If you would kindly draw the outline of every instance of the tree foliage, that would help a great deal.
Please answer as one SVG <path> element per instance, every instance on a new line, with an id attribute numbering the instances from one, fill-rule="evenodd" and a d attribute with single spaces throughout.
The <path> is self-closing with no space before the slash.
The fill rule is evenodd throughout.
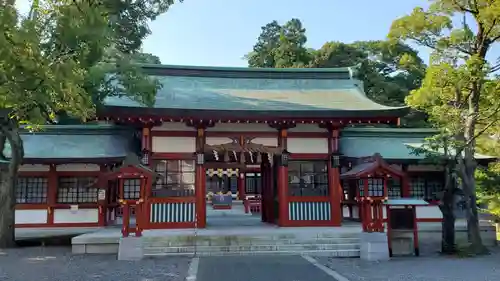
<path id="1" fill-rule="evenodd" d="M 262 27 L 262 31 L 252 51 L 246 56 L 249 67 L 275 67 L 279 68 L 302 67 L 313 67 L 322 68 L 345 67 L 359 65 L 358 78 L 364 82 L 365 91 L 369 97 L 380 103 L 388 105 L 403 105 L 405 98 L 409 91 L 419 87 L 425 72 L 425 65 L 415 50 L 405 44 L 399 42 L 379 41 L 360 41 L 349 44 L 338 42 L 327 42 L 318 50 L 310 49 L 306 47 L 307 40 L 306 31 L 299 19 L 292 19 L 281 26 L 276 20 Z M 414 113 L 406 120 L 409 125 L 416 126 L 421 125 L 424 116 Z"/>
<path id="2" fill-rule="evenodd" d="M 472 250 L 477 253 L 486 251 L 481 239 L 478 220 L 475 175 L 477 164 L 475 160 L 476 144 L 478 139 L 497 131 L 498 126 L 500 103 L 499 94 L 500 86 L 498 78 L 492 73 L 498 68 L 485 59 L 500 37 L 500 2 L 492 0 L 433 0 L 428 9 L 417 7 L 412 13 L 393 22 L 389 35 L 392 40 L 411 40 L 423 46 L 433 49 L 430 65 L 420 88 L 411 92 L 406 100 L 409 105 L 427 113 L 431 122 L 441 130 L 441 134 L 451 138 L 450 145 L 455 152 L 456 170 L 459 176 L 466 199 L 469 236 Z M 454 24 L 453 16 L 459 16 L 463 20 L 458 24 Z"/>
<path id="3" fill-rule="evenodd" d="M 107 97 L 115 95 L 125 95 L 147 105 L 152 104 L 159 84 L 142 73 L 133 63 L 142 60 L 157 61 L 152 57 L 138 55 L 142 41 L 149 33 L 148 22 L 167 10 L 174 0 L 144 0 L 132 1 L 110 0 L 97 1 L 49 0 L 34 0 L 28 17 L 21 17 L 15 7 L 14 0 L 0 1 L 0 106 L 4 109 L 0 124 L 0 160 L 9 162 L 8 168 L 2 167 L 0 177 L 0 247 L 12 245 L 13 235 L 15 194 L 14 189 L 18 167 L 22 161 L 23 153 L 22 141 L 18 131 L 18 124 L 42 124 L 55 121 L 58 115 L 62 113 L 85 120 L 94 117 L 96 107 Z M 3 154 L 6 140 L 10 148 L 10 153 Z"/>

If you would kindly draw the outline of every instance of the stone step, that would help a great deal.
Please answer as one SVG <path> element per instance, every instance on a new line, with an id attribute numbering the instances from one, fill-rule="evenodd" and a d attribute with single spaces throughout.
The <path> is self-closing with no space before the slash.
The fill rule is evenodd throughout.
<path id="1" fill-rule="evenodd" d="M 268 240 L 272 241 L 279 240 L 303 240 L 326 239 L 341 239 L 348 238 L 352 239 L 355 238 L 360 239 L 360 233 L 314 233 L 300 234 L 288 233 L 276 234 L 262 235 L 258 233 L 252 234 L 240 235 L 242 234 L 234 235 L 220 233 L 214 234 L 194 235 L 194 231 L 191 235 L 153 236 L 147 236 L 145 237 L 149 242 L 169 240 L 182 241 L 191 241 L 198 240 L 196 241 L 209 240 L 240 240 L 244 241 L 249 240 Z"/>
<path id="2" fill-rule="evenodd" d="M 240 246 L 201 246 L 193 247 L 195 246 L 185 247 L 149 247 L 145 245 L 144 249 L 144 253 L 153 254 L 183 253 L 204 252 L 208 252 L 212 253 L 219 252 L 259 252 L 263 251 L 266 252 L 270 251 L 281 252 L 281 251 L 288 252 L 315 251 L 327 251 L 350 250 L 360 250 L 360 244 L 306 244 L 300 245 L 296 244 L 294 245 L 262 245 Z"/>
<path id="3" fill-rule="evenodd" d="M 313 244 L 351 244 L 360 243 L 360 238 L 327 238 L 305 239 L 285 239 L 275 240 L 266 238 L 258 239 L 254 238 L 250 239 L 242 239 L 241 237 L 237 239 L 225 239 L 222 237 L 217 239 L 199 239 L 193 240 L 171 239 L 165 238 L 161 240 L 159 239 L 152 240 L 145 238 L 144 242 L 147 247 L 184 247 L 197 245 L 198 246 L 237 246 L 260 245 L 276 245 Z"/>
<path id="4" fill-rule="evenodd" d="M 160 253 L 149 253 L 145 252 L 143 256 L 148 257 L 178 256 L 231 256 L 264 255 L 311 255 L 316 256 L 339 257 L 360 257 L 360 250 L 354 249 L 349 250 L 314 250 L 292 251 L 251 251 L 229 252 L 184 252 L 180 253 L 176 252 Z"/>

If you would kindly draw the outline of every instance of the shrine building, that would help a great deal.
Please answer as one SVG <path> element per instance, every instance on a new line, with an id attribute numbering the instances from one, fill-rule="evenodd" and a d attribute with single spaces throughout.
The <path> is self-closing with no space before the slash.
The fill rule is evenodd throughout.
<path id="1" fill-rule="evenodd" d="M 392 107 L 378 104 L 365 96 L 362 82 L 353 78 L 353 68 L 318 69 L 269 69 L 148 65 L 143 67 L 145 72 L 159 81 L 162 87 L 158 92 L 154 106 L 147 107 L 124 96 L 106 99 L 104 107 L 98 110 L 98 120 L 95 124 L 46 126 L 34 133 L 23 131 L 25 158 L 20 170 L 16 193 L 16 228 L 53 227 L 103 227 L 122 223 L 126 233 L 148 229 L 210 227 L 207 210 L 239 208 L 245 212 L 257 213 L 262 222 L 282 227 L 315 226 L 340 226 L 346 220 L 363 221 L 363 201 L 413 197 L 426 200 L 432 204 L 417 208 L 417 222 L 436 222 L 442 220 L 435 196 L 444 186 L 444 167 L 425 163 L 424 156 L 413 153 L 429 137 L 437 133 L 431 129 L 398 128 L 400 118 L 408 113 L 408 107 Z M 478 162 L 485 164 L 493 158 L 477 155 Z"/>

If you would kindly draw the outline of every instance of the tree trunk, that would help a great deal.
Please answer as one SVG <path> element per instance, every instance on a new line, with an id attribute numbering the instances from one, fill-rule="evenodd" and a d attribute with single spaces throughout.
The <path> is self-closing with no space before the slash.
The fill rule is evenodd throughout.
<path id="1" fill-rule="evenodd" d="M 22 141 L 20 137 L 17 125 L 12 123 L 12 121 L 2 122 L 0 126 L 0 142 L 5 143 L 6 139 L 9 142 L 11 149 L 10 163 L 7 165 L 0 165 L 0 244 L 0 248 L 14 247 L 16 245 L 15 240 L 15 190 L 17 179 L 17 174 L 23 155 L 23 148 Z M 4 157 L 3 151 L 0 152 Z"/>
<path id="2" fill-rule="evenodd" d="M 441 252 L 444 254 L 456 254 L 455 233 L 455 228 L 454 197 L 455 183 L 456 181 L 451 172 L 448 165 L 446 168 L 446 179 L 444 191 L 441 199 L 439 207 L 443 215 L 442 228 L 442 237 Z"/>
<path id="3" fill-rule="evenodd" d="M 458 158 L 459 174 L 462 181 L 462 188 L 465 196 L 467 219 L 467 227 L 471 254 L 484 254 L 489 252 L 483 244 L 480 232 L 477 204 L 475 180 L 475 172 L 476 168 L 475 155 L 475 129 L 479 110 L 478 91 L 474 91 L 469 98 L 469 113 L 465 120 L 464 136 L 465 145 L 463 157 L 459 152 L 457 156 Z"/>
<path id="4" fill-rule="evenodd" d="M 483 244 L 482 240 L 477 207 L 477 199 L 475 193 L 475 180 L 473 175 L 468 175 L 467 181 L 463 181 L 463 188 L 466 199 L 467 220 L 467 224 L 468 234 L 470 245 L 470 249 L 473 254 L 484 254 L 489 253 L 487 249 Z"/>
<path id="5" fill-rule="evenodd" d="M 443 214 L 442 229 L 442 237 L 441 252 L 444 254 L 456 254 L 455 235 L 455 216 L 452 208 L 443 205 L 442 208 L 440 205 L 440 208 Z"/>
<path id="6" fill-rule="evenodd" d="M 0 171 L 0 248 L 6 248 L 15 246 L 14 226 L 15 212 L 14 214 L 15 202 L 14 203 L 15 196 L 15 192 L 11 183 L 9 172 L 10 169 L 7 167 L 2 167 Z"/>

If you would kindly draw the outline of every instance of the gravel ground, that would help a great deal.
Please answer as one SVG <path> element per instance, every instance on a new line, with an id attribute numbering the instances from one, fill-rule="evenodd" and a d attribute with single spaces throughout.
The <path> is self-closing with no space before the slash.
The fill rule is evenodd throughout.
<path id="1" fill-rule="evenodd" d="M 69 247 L 27 247 L 15 249 L 0 250 L 0 281 L 84 281 L 88 280 L 103 281 L 161 281 L 180 281 L 185 279 L 189 265 L 190 258 L 176 258 L 146 259 L 138 262 L 116 261 L 116 255 L 72 255 Z"/>
<path id="2" fill-rule="evenodd" d="M 316 257 L 317 261 L 330 268 L 352 281 L 449 281 L 496 281 L 500 280 L 500 251 L 495 250 L 492 255 L 472 258 L 466 258 L 446 257 L 430 254 L 426 256 L 416 257 L 396 258 L 390 261 L 374 263 L 366 262 L 359 259 L 339 259 L 320 257 Z"/>

